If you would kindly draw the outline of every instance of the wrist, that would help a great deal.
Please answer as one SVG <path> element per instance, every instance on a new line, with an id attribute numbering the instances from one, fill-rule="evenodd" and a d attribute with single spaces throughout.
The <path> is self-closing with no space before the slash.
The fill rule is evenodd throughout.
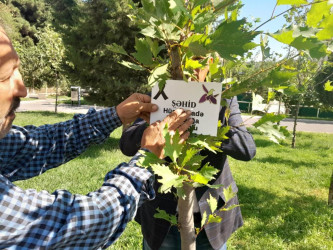
<path id="1" fill-rule="evenodd" d="M 120 120 L 123 125 L 127 125 L 127 124 L 123 116 L 122 117 L 122 112 L 121 112 L 118 104 L 115 108 L 117 114 Z"/>

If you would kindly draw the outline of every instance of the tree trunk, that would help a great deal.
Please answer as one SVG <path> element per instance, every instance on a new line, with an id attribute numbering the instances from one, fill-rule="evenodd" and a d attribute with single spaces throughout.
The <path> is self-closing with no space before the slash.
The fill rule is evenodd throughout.
<path id="1" fill-rule="evenodd" d="M 279 100 L 278 113 L 279 116 L 281 112 L 281 105 L 282 99 L 281 101 L 282 97 L 280 95 Z M 279 122 L 278 120 L 277 125 L 280 125 L 280 121 Z"/>
<path id="2" fill-rule="evenodd" d="M 178 198 L 178 222 L 180 231 L 181 239 L 181 250 L 196 250 L 196 242 L 194 222 L 193 211 L 195 189 L 191 186 L 185 183 L 184 184 L 184 191 L 186 196 L 185 200 Z M 171 62 L 171 78 L 174 80 L 183 80 L 183 73 L 181 65 L 181 56 L 180 56 L 178 44 L 171 41 L 169 41 L 168 45 L 168 49 Z"/>
<path id="3" fill-rule="evenodd" d="M 57 79 L 56 80 L 56 94 L 55 109 L 55 113 L 57 113 L 58 99 L 58 91 L 59 83 L 57 82 L 59 82 L 58 78 L 58 74 L 56 74 Z"/>
<path id="4" fill-rule="evenodd" d="M 178 211 L 179 215 L 178 218 L 178 222 L 180 230 L 181 240 L 181 249 L 184 250 L 195 250 L 196 248 L 195 226 L 194 225 L 193 210 L 195 190 L 193 187 L 185 183 L 183 187 L 186 195 L 185 201 L 179 197 L 178 202 Z"/>
<path id="5" fill-rule="evenodd" d="M 181 64 L 181 58 L 179 53 L 179 49 L 178 45 L 172 42 L 170 42 L 169 45 L 169 51 L 171 63 L 171 78 L 174 80 L 183 80 L 183 74 Z"/>
<path id="6" fill-rule="evenodd" d="M 300 101 L 297 101 L 297 103 L 295 113 L 294 122 L 293 133 L 292 144 L 292 148 L 295 148 L 296 140 L 296 131 L 297 123 L 298 115 L 299 111 Z"/>
<path id="7" fill-rule="evenodd" d="M 333 173 L 332 171 L 331 181 L 329 191 L 328 201 L 328 205 L 333 206 Z"/>

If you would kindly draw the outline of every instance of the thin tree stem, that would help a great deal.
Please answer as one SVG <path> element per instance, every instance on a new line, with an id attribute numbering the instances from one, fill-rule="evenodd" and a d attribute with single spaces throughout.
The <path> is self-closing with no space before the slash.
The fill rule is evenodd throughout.
<path id="1" fill-rule="evenodd" d="M 196 248 L 195 228 L 194 223 L 193 211 L 194 201 L 195 189 L 190 185 L 186 183 L 185 182 L 183 186 L 186 197 L 185 199 L 179 198 L 178 201 L 178 214 L 179 212 L 178 220 L 181 237 L 181 249 L 184 250 L 195 250 Z"/>

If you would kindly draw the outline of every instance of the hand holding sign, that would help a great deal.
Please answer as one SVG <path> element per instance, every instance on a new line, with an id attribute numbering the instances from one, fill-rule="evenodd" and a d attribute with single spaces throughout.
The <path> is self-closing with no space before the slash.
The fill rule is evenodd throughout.
<path id="1" fill-rule="evenodd" d="M 188 119 L 191 114 L 190 110 L 186 112 L 182 109 L 177 109 L 169 115 L 161 122 L 157 121 L 150 125 L 144 132 L 141 140 L 141 144 L 142 148 L 145 148 L 149 150 L 157 156 L 162 159 L 164 157 L 163 153 L 163 149 L 165 144 L 165 139 L 163 133 L 166 124 L 168 124 L 168 129 L 171 134 L 177 129 L 181 137 L 181 143 L 188 138 L 190 134 L 187 130 L 193 123 L 193 119 Z"/>

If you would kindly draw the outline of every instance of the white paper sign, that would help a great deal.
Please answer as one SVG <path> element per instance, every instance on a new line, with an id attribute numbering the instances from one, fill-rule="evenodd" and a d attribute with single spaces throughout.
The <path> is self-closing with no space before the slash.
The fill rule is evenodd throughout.
<path id="1" fill-rule="evenodd" d="M 218 119 L 220 108 L 222 85 L 221 83 L 211 82 L 188 82 L 177 80 L 167 80 L 164 90 L 161 93 L 157 83 L 152 90 L 152 103 L 157 104 L 159 108 L 158 111 L 151 113 L 150 122 L 152 123 L 158 120 L 163 120 L 166 116 L 177 108 L 181 108 L 192 111 L 192 118 L 195 120 L 193 133 L 199 134 L 216 136 L 217 134 Z"/>

